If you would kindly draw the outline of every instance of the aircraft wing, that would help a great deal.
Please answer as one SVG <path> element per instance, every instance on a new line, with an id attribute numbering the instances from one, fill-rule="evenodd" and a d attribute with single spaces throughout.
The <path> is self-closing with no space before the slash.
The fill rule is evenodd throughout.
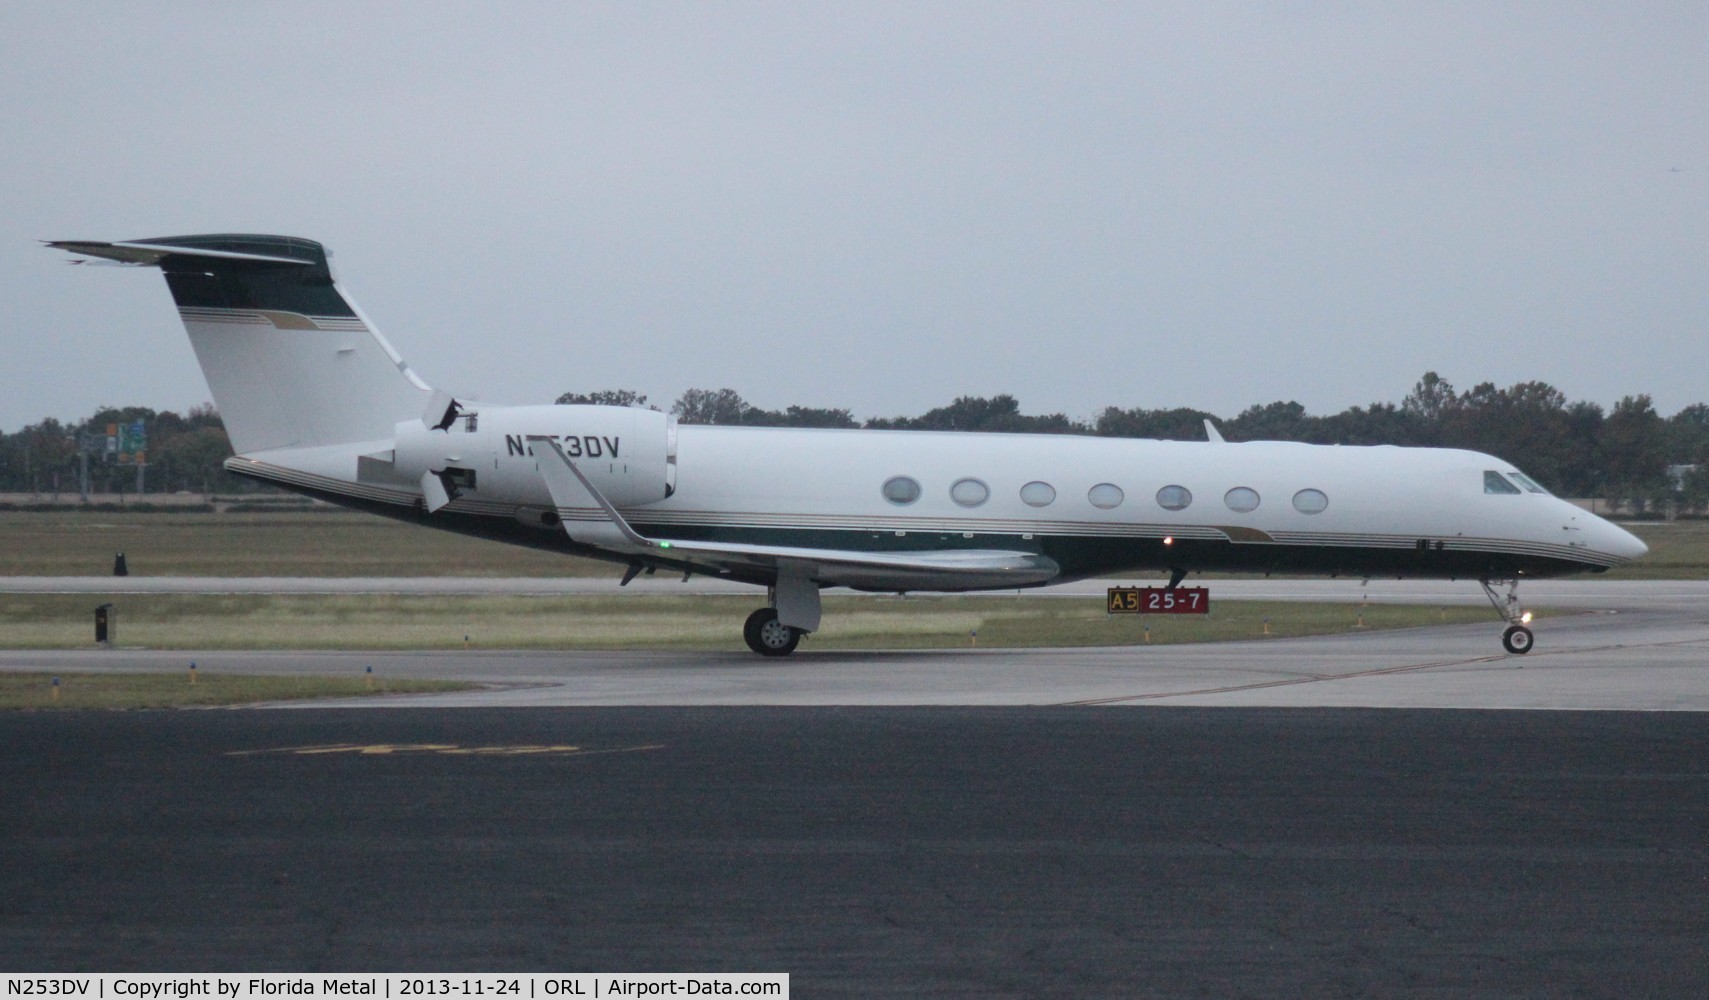
<path id="1" fill-rule="evenodd" d="M 898 552 L 878 552 L 754 544 L 654 539 L 639 534 L 599 492 L 551 436 L 529 436 L 535 448 L 548 448 L 560 461 L 542 461 L 539 467 L 555 505 L 561 509 L 596 508 L 604 513 L 603 520 L 563 520 L 565 531 L 576 541 L 645 560 L 705 566 L 713 572 L 756 570 L 804 576 L 821 585 L 890 590 L 926 589 L 933 590 L 996 589 L 1044 584 L 1060 575 L 1060 567 L 1048 557 L 1032 552 L 992 549 L 956 549 Z"/>
<path id="2" fill-rule="evenodd" d="M 1053 560 L 1035 553 L 1004 550 L 960 549 L 904 552 L 878 552 L 724 543 L 686 542 L 660 542 L 665 547 L 662 554 L 721 567 L 737 565 L 758 568 L 784 568 L 784 564 L 822 585 L 891 590 L 917 589 L 926 590 L 996 589 L 1043 584 L 1057 577 L 1061 570 Z"/>

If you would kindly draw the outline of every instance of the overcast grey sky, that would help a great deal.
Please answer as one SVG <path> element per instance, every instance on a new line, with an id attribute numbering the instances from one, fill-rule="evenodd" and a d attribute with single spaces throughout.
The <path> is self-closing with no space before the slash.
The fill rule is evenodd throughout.
<path id="1" fill-rule="evenodd" d="M 0 346 L 0 429 L 85 415 L 102 402 L 182 410 L 209 397 L 157 271 L 67 267 L 35 239 L 122 239 L 213 231 L 280 232 L 324 241 L 349 293 L 429 382 L 494 402 L 547 402 L 566 389 L 637 388 L 665 407 L 685 389 L 732 387 L 757 406 L 845 406 L 859 416 L 915 414 L 964 394 L 1014 393 L 1026 411 L 1091 416 L 1106 406 L 1198 406 L 1229 416 L 1247 404 L 1294 398 L 1317 413 L 1401 398 L 1428 368 L 1461 386 L 1538 379 L 1600 404 L 1648 391 L 1664 415 L 1709 397 L 1709 3 L 853 4 L 17 3 L 0 5 Z"/>

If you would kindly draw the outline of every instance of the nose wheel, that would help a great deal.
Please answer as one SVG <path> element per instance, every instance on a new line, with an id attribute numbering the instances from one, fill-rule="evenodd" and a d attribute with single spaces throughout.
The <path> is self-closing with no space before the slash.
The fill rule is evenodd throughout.
<path id="1" fill-rule="evenodd" d="M 1508 624 L 1502 635 L 1502 645 L 1509 654 L 1526 654 L 1532 649 L 1534 639 L 1533 633 L 1527 626 L 1531 615 L 1520 610 L 1516 594 L 1518 579 L 1507 580 L 1507 593 L 1504 600 L 1496 594 L 1492 580 L 1485 578 L 1479 582 L 1491 603 Z"/>
<path id="2" fill-rule="evenodd" d="M 1533 643 L 1533 633 L 1528 627 L 1521 625 L 1511 625 L 1503 632 L 1502 643 L 1507 652 L 1514 654 L 1523 654 L 1529 652 Z"/>
<path id="3" fill-rule="evenodd" d="M 776 608 L 766 607 L 755 610 L 746 620 L 743 631 L 745 640 L 749 648 L 760 655 L 778 657 L 789 655 L 798 647 L 803 631 L 780 623 Z"/>

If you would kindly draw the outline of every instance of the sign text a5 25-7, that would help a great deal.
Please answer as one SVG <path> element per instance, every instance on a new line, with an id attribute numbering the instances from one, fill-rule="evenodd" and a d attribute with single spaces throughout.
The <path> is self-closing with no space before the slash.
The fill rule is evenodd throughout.
<path id="1" fill-rule="evenodd" d="M 1107 589 L 1107 611 L 1111 614 L 1207 614 L 1209 607 L 1209 593 L 1207 588 L 1178 587 L 1173 589 L 1161 587 L 1142 588 L 1132 587 L 1116 587 Z"/>

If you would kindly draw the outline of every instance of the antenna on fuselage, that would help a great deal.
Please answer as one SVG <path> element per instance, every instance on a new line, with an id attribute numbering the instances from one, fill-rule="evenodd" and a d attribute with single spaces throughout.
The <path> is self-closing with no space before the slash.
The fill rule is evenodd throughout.
<path id="1" fill-rule="evenodd" d="M 1208 443 L 1219 444 L 1226 443 L 1224 439 L 1213 423 L 1211 419 L 1207 417 L 1204 420 Z"/>

